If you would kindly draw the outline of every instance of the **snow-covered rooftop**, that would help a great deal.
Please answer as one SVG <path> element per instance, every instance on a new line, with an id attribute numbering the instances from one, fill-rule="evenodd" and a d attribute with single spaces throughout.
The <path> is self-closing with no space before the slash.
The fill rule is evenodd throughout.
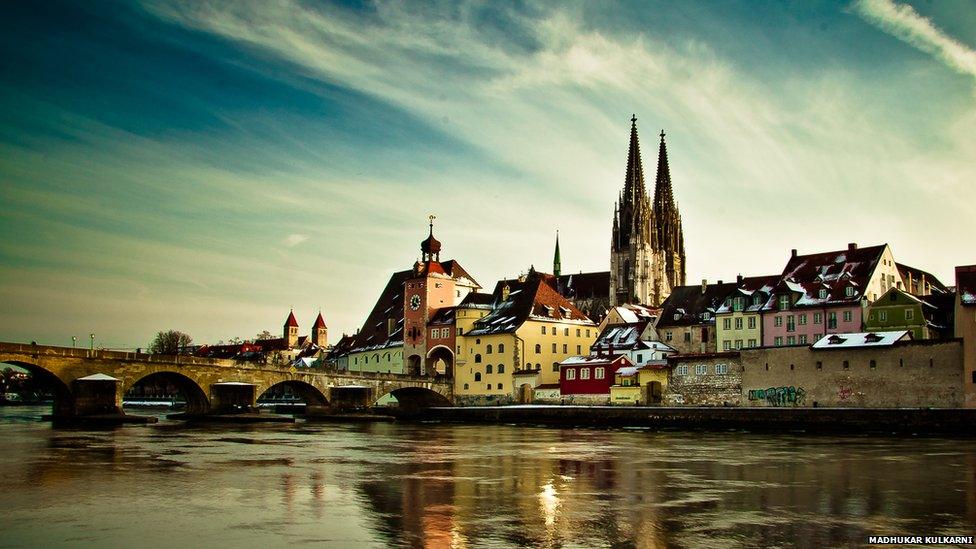
<path id="1" fill-rule="evenodd" d="M 833 334 L 825 335 L 811 346 L 815 349 L 851 348 L 860 347 L 877 347 L 890 346 L 899 341 L 912 339 L 907 330 L 900 330 L 898 331 L 890 331 L 868 332 Z"/>

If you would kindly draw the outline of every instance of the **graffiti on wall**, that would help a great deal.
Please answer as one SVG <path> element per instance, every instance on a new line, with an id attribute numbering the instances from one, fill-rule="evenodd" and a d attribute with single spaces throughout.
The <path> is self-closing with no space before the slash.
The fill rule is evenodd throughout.
<path id="1" fill-rule="evenodd" d="M 805 391 L 799 387 L 790 386 L 786 387 L 773 387 L 765 389 L 749 390 L 748 397 L 750 401 L 765 401 L 767 405 L 774 406 L 796 406 L 802 404 L 805 398 Z"/>

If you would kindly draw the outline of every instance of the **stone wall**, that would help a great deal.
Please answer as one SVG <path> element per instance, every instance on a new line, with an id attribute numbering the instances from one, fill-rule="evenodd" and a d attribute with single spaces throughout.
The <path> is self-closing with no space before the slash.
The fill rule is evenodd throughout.
<path id="1" fill-rule="evenodd" d="M 958 407 L 963 405 L 963 385 L 962 343 L 958 340 L 942 341 L 909 341 L 888 347 L 815 350 L 807 346 L 748 349 L 742 349 L 742 406 L 834 407 Z"/>
<path id="2" fill-rule="evenodd" d="M 740 406 L 742 391 L 742 367 L 739 353 L 731 352 L 697 356 L 675 357 L 669 358 L 670 370 L 664 396 L 664 404 L 668 406 Z M 682 375 L 678 373 L 681 366 L 687 366 L 689 373 Z M 705 374 L 696 374 L 696 367 L 704 366 Z M 724 365 L 726 373 L 719 373 L 718 369 Z"/>

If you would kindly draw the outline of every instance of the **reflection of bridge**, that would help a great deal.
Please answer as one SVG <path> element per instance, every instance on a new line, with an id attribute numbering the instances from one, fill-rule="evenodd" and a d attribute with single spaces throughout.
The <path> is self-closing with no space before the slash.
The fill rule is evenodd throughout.
<path id="1" fill-rule="evenodd" d="M 187 402 L 187 412 L 191 414 L 219 413 L 242 409 L 254 409 L 257 398 L 269 389 L 285 384 L 302 397 L 309 407 L 338 407 L 367 406 L 386 395 L 394 396 L 402 408 L 414 408 L 451 405 L 453 384 L 448 380 L 390 374 L 312 371 L 186 356 L 168 356 L 0 342 L 0 361 L 25 368 L 52 388 L 55 395 L 54 416 L 78 416 L 121 413 L 122 397 L 137 384 L 164 383 L 177 389 Z"/>

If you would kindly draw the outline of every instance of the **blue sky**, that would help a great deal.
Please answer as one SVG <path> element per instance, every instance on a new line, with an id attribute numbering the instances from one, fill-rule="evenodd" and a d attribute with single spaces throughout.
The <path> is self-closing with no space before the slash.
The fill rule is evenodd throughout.
<path id="1" fill-rule="evenodd" d="M 966 236 L 976 231 L 976 104 L 976 11 L 969 2 L 860 2 L 392 3 L 243 2 L 156 0 L 143 2 L 33 3 L 10 6 L 0 22 L 0 299 L 0 339 L 64 344 L 95 331 L 100 346 L 141 347 L 160 329 L 180 328 L 202 342 L 277 331 L 292 306 L 305 332 L 321 307 L 334 339 L 361 323 L 390 273 L 413 264 L 431 211 L 447 256 L 456 258 L 485 286 L 534 266 L 550 269 L 554 231 L 560 229 L 564 271 L 606 270 L 612 203 L 623 182 L 630 115 L 637 113 L 646 173 L 654 172 L 656 133 L 667 130 L 673 183 L 684 221 L 690 282 L 780 272 L 791 247 L 804 252 L 889 242 L 897 260 L 930 270 L 951 285 L 952 266 L 976 261 Z"/>

